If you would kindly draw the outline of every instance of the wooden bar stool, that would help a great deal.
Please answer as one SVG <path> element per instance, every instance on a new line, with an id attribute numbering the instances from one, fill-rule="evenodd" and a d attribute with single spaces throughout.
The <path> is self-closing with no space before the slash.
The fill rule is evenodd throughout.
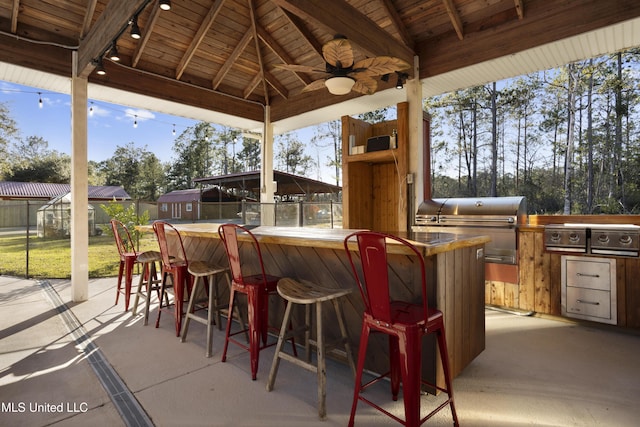
<path id="1" fill-rule="evenodd" d="M 341 307 L 338 299 L 352 292 L 347 289 L 329 289 L 321 287 L 307 281 L 297 281 L 290 278 L 284 278 L 278 281 L 277 292 L 288 302 L 282 324 L 267 384 L 267 390 L 272 391 L 281 358 L 317 374 L 318 410 L 320 419 L 326 419 L 326 363 L 325 356 L 326 352 L 334 350 L 337 345 L 342 345 L 346 352 L 347 360 L 355 377 L 356 370 Z M 341 333 L 341 338 L 335 343 L 327 345 L 324 341 L 322 303 L 330 300 L 335 310 Z M 305 331 L 305 339 L 306 361 L 282 351 L 284 341 L 292 337 L 301 331 Z M 287 328 L 291 321 L 292 308 L 296 304 L 305 305 L 305 324 L 293 329 Z M 311 340 L 311 306 L 315 306 L 316 316 L 316 341 Z M 310 346 L 315 345 L 317 357 L 316 364 L 312 364 Z"/>
<path id="2" fill-rule="evenodd" d="M 228 286 L 230 286 L 229 273 L 229 268 L 198 261 L 192 261 L 188 267 L 188 271 L 195 279 L 188 305 L 182 329 L 181 338 L 181 342 L 185 342 L 188 331 L 190 320 L 194 320 L 207 326 L 207 344 L 206 357 L 210 357 L 212 352 L 212 337 L 213 331 L 212 324 L 217 323 L 218 329 L 221 330 L 221 309 L 228 307 L 228 304 L 220 304 L 218 285 L 220 276 L 225 276 Z M 206 292 L 208 296 L 207 310 L 208 314 L 206 319 L 194 313 L 198 298 L 200 298 L 199 287 L 206 287 Z M 216 317 L 215 323 L 213 317 L 215 311 Z"/>
<path id="3" fill-rule="evenodd" d="M 160 252 L 156 251 L 147 251 L 138 255 L 137 260 L 142 266 L 142 270 L 136 292 L 132 312 L 132 316 L 136 317 L 140 296 L 145 298 L 144 325 L 146 326 L 148 322 L 150 304 L 151 292 L 155 290 L 159 298 L 161 287 L 161 279 L 159 279 L 156 266 L 156 262 L 161 262 L 162 260 Z"/>

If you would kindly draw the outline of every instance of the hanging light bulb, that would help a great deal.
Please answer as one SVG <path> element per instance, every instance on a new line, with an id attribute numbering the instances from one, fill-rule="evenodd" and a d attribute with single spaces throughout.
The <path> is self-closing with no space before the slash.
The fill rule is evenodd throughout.
<path id="1" fill-rule="evenodd" d="M 138 18 L 136 14 L 131 21 L 131 32 L 130 34 L 132 38 L 136 39 L 140 39 L 141 37 L 141 33 L 140 29 L 138 25 Z"/>
<path id="2" fill-rule="evenodd" d="M 41 95 L 40 91 L 39 93 L 38 91 L 39 99 L 38 105 L 41 110 L 43 107 L 43 101 Z"/>
<path id="3" fill-rule="evenodd" d="M 96 73 L 101 76 L 106 75 L 106 71 L 104 67 L 102 62 L 102 58 L 99 58 L 96 62 Z"/>
<path id="4" fill-rule="evenodd" d="M 108 54 L 109 59 L 113 60 L 114 61 L 119 61 L 120 59 L 120 57 L 118 51 L 116 42 L 114 41 Z"/>
<path id="5" fill-rule="evenodd" d="M 89 110 L 89 116 L 93 116 L 94 112 L 93 107 L 93 102 L 92 102 L 90 107 Z"/>
<path id="6" fill-rule="evenodd" d="M 175 124 L 173 124 L 172 135 L 175 136 L 176 134 Z"/>
<path id="7" fill-rule="evenodd" d="M 136 128 L 137 128 L 138 124 L 137 119 L 137 115 L 134 116 L 134 120 L 133 127 Z"/>

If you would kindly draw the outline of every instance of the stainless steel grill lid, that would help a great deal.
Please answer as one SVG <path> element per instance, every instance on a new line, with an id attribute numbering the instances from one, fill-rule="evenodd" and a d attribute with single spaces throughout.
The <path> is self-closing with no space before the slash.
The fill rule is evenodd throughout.
<path id="1" fill-rule="evenodd" d="M 522 196 L 506 197 L 444 198 L 428 200 L 421 203 L 416 214 L 416 223 L 420 224 L 433 223 L 439 223 L 443 225 L 451 221 L 462 221 L 466 220 L 491 222 L 498 221 L 518 225 L 526 223 L 526 198 Z"/>

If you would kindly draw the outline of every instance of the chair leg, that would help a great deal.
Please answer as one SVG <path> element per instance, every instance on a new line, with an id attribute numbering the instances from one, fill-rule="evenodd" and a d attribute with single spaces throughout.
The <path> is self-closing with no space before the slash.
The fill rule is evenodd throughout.
<path id="1" fill-rule="evenodd" d="M 352 373 L 355 379 L 356 373 L 356 368 L 353 356 L 353 352 L 351 346 L 349 336 L 346 327 L 343 313 L 339 301 L 335 299 L 331 299 L 335 311 L 342 337 L 342 339 L 345 349 L 347 357 L 347 360 L 351 369 Z"/>
<path id="2" fill-rule="evenodd" d="M 130 300 L 132 284 L 133 274 L 133 269 L 136 262 L 135 257 L 126 257 L 125 262 L 125 311 L 128 311 Z"/>
<path id="3" fill-rule="evenodd" d="M 438 345 L 440 350 L 441 360 L 443 368 L 444 374 L 445 384 L 447 391 L 451 413 L 454 423 L 454 427 L 459 425 L 457 414 L 455 408 L 453 394 L 453 390 L 450 372 L 449 360 L 445 334 L 444 326 L 436 333 L 437 335 Z"/>
<path id="4" fill-rule="evenodd" d="M 230 337 L 230 333 L 232 321 L 231 320 L 233 311 L 235 304 L 235 291 L 232 285 L 230 288 L 230 296 L 228 312 L 228 318 L 226 328 L 225 337 L 225 341 L 222 354 L 221 361 L 224 362 L 226 361 L 226 356 Z"/>
<path id="5" fill-rule="evenodd" d="M 145 296 L 145 301 L 144 326 L 148 325 L 149 312 L 150 308 L 150 304 L 151 292 L 155 289 L 158 295 L 159 303 L 160 307 L 162 304 L 162 294 L 163 282 L 158 283 L 156 267 L 156 263 L 152 261 L 150 268 L 149 277 L 150 283 L 147 287 L 147 292 Z M 168 298 L 165 294 L 166 303 L 168 306 Z"/>
<path id="6" fill-rule="evenodd" d="M 316 338 L 317 344 L 316 348 L 317 354 L 317 376 L 318 398 L 318 411 L 320 419 L 322 420 L 326 419 L 326 369 L 325 350 L 323 326 L 322 315 L 322 302 L 318 302 L 315 304 L 316 308 Z"/>
<path id="7" fill-rule="evenodd" d="M 151 273 L 150 270 L 150 263 L 142 263 L 142 269 L 139 280 L 135 295 L 133 308 L 132 309 L 132 316 L 135 317 L 137 313 L 137 309 L 139 302 L 140 296 L 142 293 L 142 287 L 145 286 L 147 294 L 150 290 Z"/>
<path id="8" fill-rule="evenodd" d="M 207 322 L 207 344 L 206 357 L 211 357 L 212 351 L 212 340 L 213 330 L 212 326 L 213 320 L 213 313 L 214 309 L 218 314 L 219 318 L 219 311 L 214 304 L 217 298 L 214 294 L 215 291 L 217 294 L 217 278 L 212 275 L 207 279 L 209 292 L 208 293 L 208 299 Z M 197 292 L 194 284 L 193 295 Z"/>
<path id="9" fill-rule="evenodd" d="M 405 425 L 408 427 L 416 427 L 420 426 L 420 398 L 421 376 L 421 335 L 417 327 L 407 329 L 405 337 L 399 337 L 398 341 L 404 341 L 400 346 L 401 349 L 399 355 L 403 389 L 403 397 L 405 412 Z"/>
<path id="10" fill-rule="evenodd" d="M 119 264 L 119 268 L 117 284 L 117 292 L 116 296 L 115 305 L 117 305 L 119 300 L 119 298 L 121 291 L 122 280 L 124 269 L 124 262 L 122 259 Z"/>
<path id="11" fill-rule="evenodd" d="M 201 282 L 201 277 L 196 277 L 191 294 L 188 305 L 186 313 L 187 315 L 184 322 L 182 326 L 181 338 L 181 342 L 185 342 L 191 318 L 190 318 L 189 314 L 193 313 L 194 309 L 196 295 L 198 290 L 198 288 Z"/>
<path id="12" fill-rule="evenodd" d="M 158 328 L 162 311 L 162 302 L 165 298 L 167 302 L 166 306 L 168 307 L 168 298 L 166 294 L 166 280 L 168 279 L 169 275 L 168 273 L 164 272 L 162 274 L 162 281 L 160 299 L 160 303 L 159 305 L 157 318 L 155 327 Z M 172 276 L 172 285 L 175 281 L 175 280 Z M 175 299 L 175 294 L 174 296 L 174 301 Z"/>
<path id="13" fill-rule="evenodd" d="M 272 391 L 279 366 L 280 359 L 279 355 L 281 351 L 284 344 L 287 327 L 289 323 L 293 304 L 289 303 L 286 307 L 284 316 L 279 335 L 275 350 L 274 356 L 271 367 L 266 388 L 268 391 Z"/>
<path id="14" fill-rule="evenodd" d="M 351 411 L 348 426 L 353 427 L 358 401 L 362 386 L 362 376 L 370 331 L 370 327 L 364 322 L 362 329 L 360 343 L 356 373 L 354 392 Z"/>
<path id="15" fill-rule="evenodd" d="M 400 363 L 400 357 L 399 342 L 398 337 L 389 334 L 388 338 L 389 344 L 390 376 L 390 380 L 392 396 L 393 401 L 397 401 L 400 387 L 401 380 Z"/>
<path id="16" fill-rule="evenodd" d="M 256 380 L 259 362 L 260 343 L 262 338 L 266 343 L 266 330 L 262 321 L 265 316 L 264 303 L 267 302 L 268 294 L 251 287 L 247 295 L 248 297 L 249 335 L 250 342 L 249 343 L 252 380 Z"/>

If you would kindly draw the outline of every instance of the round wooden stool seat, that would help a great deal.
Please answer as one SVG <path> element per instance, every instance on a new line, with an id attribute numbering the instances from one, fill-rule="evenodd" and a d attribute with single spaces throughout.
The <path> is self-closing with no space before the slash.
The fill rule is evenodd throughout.
<path id="1" fill-rule="evenodd" d="M 277 291 L 282 297 L 291 302 L 298 304 L 311 304 L 319 302 L 328 301 L 332 299 L 339 298 L 352 292 L 350 290 L 342 289 L 330 289 L 319 286 L 311 282 L 303 280 L 299 281 L 289 278 L 283 278 L 278 282 Z"/>
<path id="2" fill-rule="evenodd" d="M 267 385 L 267 390 L 272 391 L 281 358 L 317 374 L 318 412 L 320 419 L 326 419 L 326 366 L 325 353 L 334 350 L 339 346 L 345 350 L 347 361 L 354 376 L 356 371 L 351 348 L 339 300 L 342 297 L 352 292 L 348 289 L 329 289 L 304 280 L 295 280 L 291 278 L 283 278 L 278 281 L 277 290 L 280 296 L 287 301 L 287 304 Z M 323 317 L 322 308 L 322 302 L 330 301 L 334 308 L 340 329 L 341 335 L 334 344 L 326 344 L 322 324 Z M 306 356 L 306 360 L 299 359 L 296 355 L 290 355 L 282 350 L 284 341 L 300 332 L 304 332 Z M 305 305 L 304 324 L 292 329 L 286 327 L 291 323 L 292 307 L 296 304 Z M 311 307 L 315 305 L 315 341 L 311 336 L 312 330 Z M 312 363 L 310 349 L 311 345 L 316 346 L 316 364 Z M 341 355 L 337 357 L 345 357 Z"/>

